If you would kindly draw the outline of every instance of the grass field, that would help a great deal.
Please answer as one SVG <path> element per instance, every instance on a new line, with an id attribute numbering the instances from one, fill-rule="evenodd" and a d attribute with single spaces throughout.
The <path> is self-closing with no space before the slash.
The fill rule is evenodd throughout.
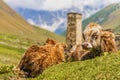
<path id="1" fill-rule="evenodd" d="M 120 63 L 120 54 L 109 54 L 111 55 L 106 55 L 92 59 L 83 61 L 67 62 L 52 66 L 45 70 L 42 74 L 35 78 L 27 79 L 28 80 L 120 80 L 120 67 L 119 69 Z M 17 52 L 13 54 L 15 55 L 11 55 L 7 54 L 5 55 L 10 56 L 11 61 L 9 61 L 9 63 L 3 62 L 5 61 L 0 61 L 1 62 L 3 63 L 1 64 L 5 64 L 0 68 L 2 68 L 0 72 L 0 78 L 4 80 L 8 80 L 10 77 L 14 77 L 15 76 L 12 71 L 13 66 L 16 66 L 10 63 L 14 63 L 16 64 L 19 60 L 21 56 L 22 55 L 17 53 L 19 52 L 15 51 L 13 52 Z M 1 73 L 4 72 L 6 73 Z M 1 58 L 1 54 L 0 56 Z"/>

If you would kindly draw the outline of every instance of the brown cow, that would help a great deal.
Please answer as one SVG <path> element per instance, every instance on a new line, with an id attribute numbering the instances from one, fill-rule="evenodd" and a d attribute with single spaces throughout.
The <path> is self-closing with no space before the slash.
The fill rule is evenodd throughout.
<path id="1" fill-rule="evenodd" d="M 87 25 L 83 33 L 84 37 L 85 40 L 83 44 L 83 48 L 89 49 L 90 48 L 96 48 L 101 49 L 102 52 L 113 52 L 117 51 L 116 46 L 115 40 L 115 36 L 113 32 L 108 30 L 102 30 L 102 29 L 99 24 L 93 23 L 91 23 Z"/>
<path id="2" fill-rule="evenodd" d="M 71 50 L 71 51 L 68 55 L 68 59 L 73 58 L 75 60 L 83 60 L 93 58 L 97 56 L 99 56 L 102 54 L 100 53 L 107 52 L 116 52 L 117 50 L 115 41 L 115 37 L 114 33 L 110 30 L 106 29 L 108 30 L 102 30 L 102 29 L 100 25 L 96 23 L 91 23 L 87 25 L 83 33 L 84 41 L 82 45 L 74 45 L 72 49 Z"/>
<path id="3" fill-rule="evenodd" d="M 55 65 L 53 64 L 57 64 L 63 61 L 65 61 L 64 52 L 64 47 L 65 47 L 64 45 L 57 42 L 53 40 L 49 39 L 46 41 L 46 44 L 42 46 L 34 45 L 33 45 L 30 47 L 28 49 L 25 53 L 23 57 L 18 65 L 14 71 L 16 72 L 16 71 L 18 72 L 19 71 L 23 73 L 21 75 L 24 77 L 34 77 L 43 72 L 43 70 L 44 70 L 50 66 Z"/>

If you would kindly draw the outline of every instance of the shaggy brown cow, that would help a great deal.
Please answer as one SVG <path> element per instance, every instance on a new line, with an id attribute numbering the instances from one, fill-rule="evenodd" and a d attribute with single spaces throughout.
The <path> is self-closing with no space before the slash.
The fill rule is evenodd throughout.
<path id="1" fill-rule="evenodd" d="M 99 24 L 93 23 L 91 23 L 87 25 L 86 28 L 83 33 L 84 37 L 85 40 L 83 44 L 83 48 L 88 48 L 86 49 L 92 48 L 96 48 L 101 49 L 102 52 L 113 52 L 117 51 L 116 46 L 115 40 L 115 36 L 114 33 L 108 30 L 102 30 L 102 29 Z"/>
<path id="2" fill-rule="evenodd" d="M 75 60 L 83 60 L 96 57 L 96 56 L 100 56 L 102 52 L 115 52 L 117 51 L 116 46 L 115 40 L 115 36 L 113 32 L 109 30 L 102 30 L 101 26 L 99 24 L 93 23 L 89 23 L 91 24 L 88 24 L 83 33 L 83 35 L 84 39 L 85 39 L 83 44 L 81 45 L 76 45 L 72 47 L 74 48 L 72 48 L 70 53 L 69 53 L 67 57 L 68 57 L 69 60 L 71 57 Z"/>
<path id="3" fill-rule="evenodd" d="M 43 70 L 44 70 L 50 66 L 55 65 L 53 64 L 57 64 L 63 61 L 65 61 L 64 52 L 64 47 L 66 47 L 62 44 L 56 42 L 56 41 L 49 39 L 45 42 L 47 43 L 43 46 L 34 45 L 28 48 L 28 49 L 25 53 L 23 57 L 18 65 L 14 71 L 16 72 L 18 69 L 20 72 L 24 72 L 21 74 L 24 74 L 24 77 L 34 77 L 43 72 Z"/>

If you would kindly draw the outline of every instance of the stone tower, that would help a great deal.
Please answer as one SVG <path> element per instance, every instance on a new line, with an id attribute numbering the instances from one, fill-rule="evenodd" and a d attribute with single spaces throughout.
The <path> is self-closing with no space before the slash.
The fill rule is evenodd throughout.
<path id="1" fill-rule="evenodd" d="M 68 46 L 68 51 L 74 46 L 72 45 L 81 44 L 82 44 L 82 14 L 74 13 L 72 12 L 67 14 L 68 19 L 67 24 L 67 31 L 66 38 L 66 42 Z"/>

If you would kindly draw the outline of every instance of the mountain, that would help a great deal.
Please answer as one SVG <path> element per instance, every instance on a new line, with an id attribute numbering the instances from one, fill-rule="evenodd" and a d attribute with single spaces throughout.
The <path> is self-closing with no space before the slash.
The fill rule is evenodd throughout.
<path id="1" fill-rule="evenodd" d="M 112 4 L 99 11 L 88 18 L 87 17 L 84 21 L 83 19 L 83 31 L 85 27 L 85 26 L 91 22 L 96 22 L 100 24 L 104 29 L 108 29 L 109 28 L 114 29 L 115 33 L 120 33 L 119 30 L 120 32 L 120 3 L 116 4 Z M 60 34 L 64 36 L 65 36 L 66 32 L 67 31 L 65 31 Z"/>
<path id="2" fill-rule="evenodd" d="M 40 10 L 38 11 L 29 9 L 17 8 L 15 9 L 16 11 L 17 12 L 22 16 L 30 23 L 34 25 L 36 25 L 48 30 L 56 33 L 59 34 L 64 31 L 66 30 L 67 14 L 69 12 L 74 12 L 83 13 L 84 18 L 88 17 L 92 14 L 98 11 L 105 6 L 101 6 L 96 8 L 92 6 L 88 5 L 87 5 L 85 6 L 84 6 L 83 10 L 78 8 L 79 6 L 78 7 L 74 7 L 74 6 L 68 9 L 63 9 L 55 11 L 50 11 Z"/>
<path id="3" fill-rule="evenodd" d="M 65 21 L 66 15 L 63 15 L 67 13 L 63 11 L 55 11 L 57 12 L 51 11 L 38 11 L 27 9 L 17 8 L 17 10 L 16 11 L 22 16 L 30 23 L 34 25 L 40 26 L 41 27 L 42 25 L 42 28 L 49 30 L 49 31 L 58 33 L 58 34 L 64 31 L 65 29 L 64 25 L 65 27 Z M 58 28 L 59 26 L 59 30 Z"/>
<path id="4" fill-rule="evenodd" d="M 88 18 L 83 21 L 83 30 L 85 26 L 90 22 L 96 22 L 100 24 L 101 24 L 102 27 L 106 29 L 109 28 L 113 29 L 117 29 L 120 24 L 120 14 L 119 16 L 120 12 L 120 3 L 116 4 L 112 4 L 103 9 L 95 14 Z"/>
<path id="5" fill-rule="evenodd" d="M 0 1 L 0 34 L 14 35 L 18 35 L 17 36 L 26 38 L 39 41 L 42 41 L 47 40 L 45 39 L 49 37 L 55 39 L 59 41 L 64 41 L 64 38 L 49 31 L 42 29 L 34 27 L 31 25 L 19 15 L 1 0 Z"/>

